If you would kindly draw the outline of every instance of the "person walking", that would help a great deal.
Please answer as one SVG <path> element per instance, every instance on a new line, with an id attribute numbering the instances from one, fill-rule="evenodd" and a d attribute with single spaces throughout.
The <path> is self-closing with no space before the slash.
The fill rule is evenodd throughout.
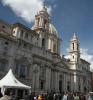
<path id="1" fill-rule="evenodd" d="M 10 93 L 10 91 L 6 90 L 5 91 L 5 95 L 4 96 L 0 98 L 0 100 L 11 100 Z"/>
<path id="2" fill-rule="evenodd" d="M 79 96 L 76 92 L 74 95 L 74 100 L 80 100 L 79 97 Z"/>
<path id="3" fill-rule="evenodd" d="M 88 96 L 87 100 L 93 100 L 90 94 L 88 94 Z"/>
<path id="4" fill-rule="evenodd" d="M 35 100 L 37 100 L 37 96 L 35 94 L 34 99 Z"/>
<path id="5" fill-rule="evenodd" d="M 38 100 L 42 100 L 42 96 L 40 94 L 38 97 Z"/>
<path id="6" fill-rule="evenodd" d="M 67 100 L 68 93 L 67 95 L 66 91 L 63 96 L 62 100 Z"/>

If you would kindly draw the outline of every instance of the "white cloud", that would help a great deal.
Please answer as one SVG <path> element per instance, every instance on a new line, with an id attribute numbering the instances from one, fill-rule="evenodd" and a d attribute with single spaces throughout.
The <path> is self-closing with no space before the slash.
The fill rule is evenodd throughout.
<path id="1" fill-rule="evenodd" d="M 57 4 L 54 4 L 53 7 L 54 9 L 57 8 Z"/>
<path id="2" fill-rule="evenodd" d="M 81 49 L 83 48 L 80 49 L 81 53 L 81 58 L 89 62 L 90 64 L 90 69 L 93 70 L 93 54 L 89 54 L 89 50 L 87 49 Z"/>
<path id="3" fill-rule="evenodd" d="M 2 0 L 3 5 L 5 6 L 9 6 L 13 11 L 16 15 L 22 18 L 27 22 L 29 22 L 29 23 L 34 21 L 35 16 L 39 10 L 40 11 L 42 9 L 44 0 Z M 48 10 L 50 12 L 51 12 L 51 8 L 49 5 Z"/>

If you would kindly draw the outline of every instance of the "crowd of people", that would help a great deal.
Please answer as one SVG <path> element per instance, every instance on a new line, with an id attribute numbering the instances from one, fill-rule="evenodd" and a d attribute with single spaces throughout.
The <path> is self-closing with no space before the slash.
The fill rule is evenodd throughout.
<path id="1" fill-rule="evenodd" d="M 78 92 L 73 92 L 75 93 L 71 92 L 58 93 L 54 93 L 52 92 L 53 93 L 49 93 L 41 94 L 39 95 L 35 93 L 31 93 L 30 95 L 26 95 L 23 99 L 19 99 L 9 93 L 9 91 L 5 91 L 5 95 L 0 98 L 0 100 L 93 100 L 93 93 L 88 93 L 86 94 Z"/>
<path id="2" fill-rule="evenodd" d="M 93 94 L 91 93 L 85 94 L 77 92 L 74 93 L 70 92 L 66 92 L 64 93 L 48 93 L 44 95 L 45 94 L 41 95 L 33 95 L 32 93 L 31 97 L 32 98 L 28 100 L 93 100 Z"/>

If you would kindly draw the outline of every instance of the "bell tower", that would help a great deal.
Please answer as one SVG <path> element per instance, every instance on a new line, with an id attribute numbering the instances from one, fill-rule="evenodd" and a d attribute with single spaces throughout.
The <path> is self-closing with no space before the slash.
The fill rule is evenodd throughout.
<path id="1" fill-rule="evenodd" d="M 42 8 L 43 9 L 39 11 L 35 16 L 35 24 L 32 29 L 33 29 L 39 34 L 38 45 L 39 47 L 43 47 L 44 49 L 48 50 L 48 46 L 49 36 L 48 37 L 49 31 L 50 17 L 48 13 L 47 8 L 45 5 L 45 2 Z"/>
<path id="2" fill-rule="evenodd" d="M 69 51 L 70 57 L 70 61 L 73 65 L 74 63 L 74 69 L 77 69 L 77 65 L 79 64 L 80 58 L 80 49 L 79 45 L 80 43 L 78 38 L 75 33 L 74 34 L 70 42 L 70 53 Z"/>
<path id="3" fill-rule="evenodd" d="M 77 37 L 75 33 L 74 34 L 70 42 L 70 53 L 69 51 L 70 57 L 70 69 L 73 69 L 74 70 L 73 74 L 74 78 L 73 76 L 74 81 L 73 79 L 74 84 L 73 87 L 74 91 L 79 91 L 79 86 L 78 79 L 79 81 L 79 76 L 77 71 L 79 70 L 80 71 L 81 70 L 80 61 L 80 49 L 79 45 L 80 47 L 80 42 L 78 37 Z"/>
<path id="4" fill-rule="evenodd" d="M 35 29 L 37 30 L 38 29 L 42 29 L 48 31 L 49 29 L 49 15 L 47 11 L 47 9 L 44 3 L 42 10 L 40 12 L 39 10 L 39 14 L 38 12 L 36 16 L 35 14 Z"/>

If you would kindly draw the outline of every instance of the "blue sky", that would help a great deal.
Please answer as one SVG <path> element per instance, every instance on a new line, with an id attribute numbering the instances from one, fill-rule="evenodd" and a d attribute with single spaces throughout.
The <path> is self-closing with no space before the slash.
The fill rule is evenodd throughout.
<path id="1" fill-rule="evenodd" d="M 90 62 L 93 60 L 93 45 L 92 47 L 93 39 L 93 0 L 46 0 L 46 4 L 51 12 L 51 21 L 55 26 L 59 33 L 62 39 L 61 52 L 65 55 L 67 53 L 67 49 L 69 46 L 69 42 L 71 38 L 72 37 L 74 32 L 77 34 L 80 40 L 80 46 L 82 50 L 87 56 L 88 59 L 91 59 Z M 39 8 L 41 9 L 44 0 L 27 0 L 28 2 L 28 3 L 23 0 L 0 0 L 0 19 L 2 19 L 10 23 L 20 22 L 21 23 L 29 27 L 31 27 L 33 24 L 34 19 L 33 18 L 34 13 L 36 13 Z M 23 12 L 25 12 L 26 13 L 24 15 Z M 28 12 L 27 14 L 26 12 L 27 10 Z M 83 55 L 83 57 L 87 57 L 85 56 Z M 22 9 L 22 12 L 21 11 Z M 91 58 L 88 58 L 89 57 Z"/>

